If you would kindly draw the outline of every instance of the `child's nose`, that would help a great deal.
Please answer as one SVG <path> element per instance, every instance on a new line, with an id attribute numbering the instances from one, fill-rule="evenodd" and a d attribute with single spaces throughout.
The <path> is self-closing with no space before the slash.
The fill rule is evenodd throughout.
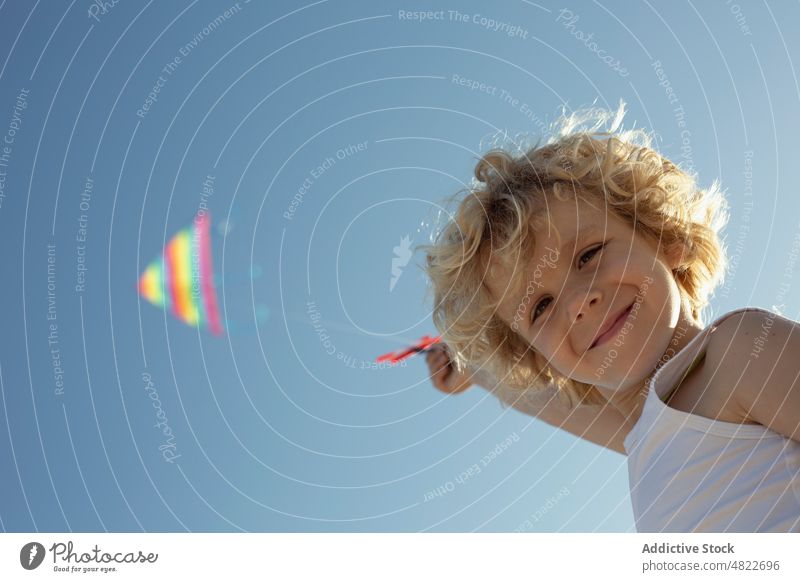
<path id="1" fill-rule="evenodd" d="M 573 292 L 569 298 L 567 307 L 571 323 L 576 323 L 584 319 L 589 312 L 597 307 L 601 297 L 600 290 L 592 289 L 588 291 L 584 290 Z"/>

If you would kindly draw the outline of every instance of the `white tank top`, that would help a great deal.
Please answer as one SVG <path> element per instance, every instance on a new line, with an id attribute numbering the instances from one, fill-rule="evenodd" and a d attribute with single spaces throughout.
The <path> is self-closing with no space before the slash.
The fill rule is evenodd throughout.
<path id="1" fill-rule="evenodd" d="M 702 354 L 714 328 L 727 316 L 743 311 L 753 310 L 780 317 L 760 308 L 742 308 L 724 314 L 690 341 L 688 345 L 660 368 L 652 378 L 640 418 L 623 442 L 628 455 L 630 493 L 637 532 L 800 532 L 800 444 L 761 425 L 732 423 L 710 419 L 671 408 L 661 400 L 679 381 L 692 360 L 691 354 Z"/>

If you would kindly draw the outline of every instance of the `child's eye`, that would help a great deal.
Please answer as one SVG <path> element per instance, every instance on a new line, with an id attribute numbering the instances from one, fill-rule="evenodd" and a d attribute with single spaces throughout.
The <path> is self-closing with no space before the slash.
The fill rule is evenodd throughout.
<path id="1" fill-rule="evenodd" d="M 530 321 L 534 322 L 540 314 L 539 307 L 543 305 L 544 304 L 546 308 L 546 306 L 545 301 L 551 299 L 548 297 L 538 302 L 536 306 L 534 307 L 532 315 L 532 320 Z"/>
<path id="2" fill-rule="evenodd" d="M 604 243 L 588 251 L 581 256 L 578 262 L 579 267 L 583 266 L 591 260 L 595 254 L 601 250 L 606 245 Z M 543 299 L 534 306 L 531 317 L 531 322 L 535 322 L 538 317 L 549 304 L 545 302 L 552 299 L 548 297 Z M 587 257 L 589 257 L 584 263 L 583 259 Z M 544 306 L 544 307 L 540 312 L 540 307 Z"/>
<path id="3" fill-rule="evenodd" d="M 606 245 L 604 243 L 588 251 L 581 256 L 578 262 L 578 266 L 581 267 L 585 264 L 589 262 L 594 255 L 602 249 Z M 590 256 L 585 262 L 582 262 L 585 257 Z"/>

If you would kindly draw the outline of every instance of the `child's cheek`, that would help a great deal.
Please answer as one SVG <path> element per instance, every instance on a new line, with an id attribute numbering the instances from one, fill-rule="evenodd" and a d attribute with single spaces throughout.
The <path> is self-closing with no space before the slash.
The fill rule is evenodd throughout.
<path id="1" fill-rule="evenodd" d="M 598 274 L 622 280 L 627 276 L 635 272 L 639 271 L 641 266 L 637 262 L 637 258 L 633 255 L 629 256 L 626 254 L 615 253 L 604 256 L 600 262 L 598 269 Z"/>
<path id="2" fill-rule="evenodd" d="M 562 370 L 573 368 L 569 364 L 569 358 L 566 353 L 566 349 L 562 346 L 559 350 L 552 354 L 552 355 L 548 360 L 553 371 L 563 376 L 566 376 Z"/>

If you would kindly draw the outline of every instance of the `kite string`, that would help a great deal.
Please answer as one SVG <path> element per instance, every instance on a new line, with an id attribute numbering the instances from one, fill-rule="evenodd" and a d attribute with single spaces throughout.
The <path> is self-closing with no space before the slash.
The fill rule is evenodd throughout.
<path id="1" fill-rule="evenodd" d="M 329 329 L 365 336 L 364 332 L 355 328 L 354 326 L 323 319 L 319 319 L 318 321 L 327 328 Z M 419 342 L 418 338 L 410 338 L 406 336 L 397 336 L 373 335 L 373 337 L 378 338 L 382 341 L 387 341 L 404 347 Z M 300 316 L 290 313 L 285 313 L 286 319 L 303 324 L 310 324 L 310 319 L 306 316 Z"/>

